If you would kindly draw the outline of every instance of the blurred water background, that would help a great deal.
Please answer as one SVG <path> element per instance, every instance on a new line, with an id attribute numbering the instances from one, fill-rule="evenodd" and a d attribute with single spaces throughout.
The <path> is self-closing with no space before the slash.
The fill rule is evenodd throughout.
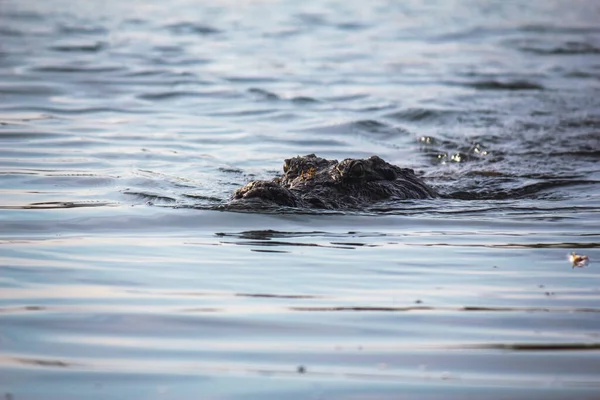
<path id="1" fill-rule="evenodd" d="M 326 0 L 122 1 L 0 0 L 0 395 L 7 399 L 410 399 L 489 398 L 598 399 L 600 395 L 600 239 L 600 3 L 594 0 L 504 1 L 348 1 Z M 439 199 L 375 204 L 356 212 L 231 212 L 221 208 L 233 191 L 252 179 L 269 179 L 281 173 L 282 159 L 310 153 L 337 159 L 377 155 L 393 163 L 414 169 L 445 196 Z M 589 266 L 573 268 L 566 256 L 572 252 L 590 257 Z"/>

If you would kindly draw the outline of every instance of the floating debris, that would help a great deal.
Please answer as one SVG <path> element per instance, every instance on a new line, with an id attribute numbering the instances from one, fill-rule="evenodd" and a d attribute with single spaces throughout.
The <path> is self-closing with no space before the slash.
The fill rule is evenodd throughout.
<path id="1" fill-rule="evenodd" d="M 589 263 L 589 257 L 585 255 L 578 255 L 574 252 L 573 252 L 569 255 L 569 259 L 572 264 L 572 268 L 579 267 L 584 268 L 582 267 L 586 267 Z"/>

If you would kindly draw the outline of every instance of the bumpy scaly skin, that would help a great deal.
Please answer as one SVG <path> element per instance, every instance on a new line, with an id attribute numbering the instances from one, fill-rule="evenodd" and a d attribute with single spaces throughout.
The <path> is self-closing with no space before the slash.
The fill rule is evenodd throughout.
<path id="1" fill-rule="evenodd" d="M 376 156 L 365 159 L 346 159 L 339 163 L 335 160 L 328 160 L 311 154 L 284 160 L 284 175 L 271 181 L 254 181 L 237 190 L 232 197 L 232 203 L 263 203 L 294 207 L 329 209 L 355 209 L 367 207 L 375 202 L 388 199 L 402 200 L 407 199 L 422 199 L 436 197 L 437 193 L 416 176 L 412 169 L 397 167 Z"/>

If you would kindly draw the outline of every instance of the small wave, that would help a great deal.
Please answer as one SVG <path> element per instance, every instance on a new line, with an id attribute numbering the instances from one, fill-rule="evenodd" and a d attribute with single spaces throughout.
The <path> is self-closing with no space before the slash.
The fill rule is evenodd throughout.
<path id="1" fill-rule="evenodd" d="M 361 100 L 365 99 L 369 97 L 369 94 L 363 93 L 354 93 L 356 94 L 351 94 L 325 97 L 324 100 L 328 101 L 329 102 L 352 102 L 357 100 Z"/>
<path id="2" fill-rule="evenodd" d="M 279 100 L 280 98 L 278 95 L 269 91 L 258 88 L 251 88 L 247 90 L 247 92 L 262 100 L 267 100 L 271 101 L 275 100 Z"/>
<path id="3" fill-rule="evenodd" d="M 495 188 L 491 185 L 483 185 L 482 188 L 472 188 L 468 191 L 461 190 L 446 194 L 445 197 L 463 200 L 504 200 L 530 198 L 535 198 L 542 192 L 558 188 L 564 187 L 584 185 L 598 185 L 600 181 L 588 180 L 564 180 L 556 179 L 530 184 L 516 188 Z"/>
<path id="4" fill-rule="evenodd" d="M 319 103 L 319 100 L 315 99 L 311 97 L 305 96 L 298 96 L 290 99 L 293 103 L 302 105 L 304 104 L 308 104 Z"/>
<path id="5" fill-rule="evenodd" d="M 160 68 L 160 69 L 153 68 L 151 69 L 142 69 L 135 71 L 127 71 L 120 75 L 126 77 L 152 77 L 156 76 L 169 75 L 170 73 L 169 69 L 164 69 Z"/>
<path id="6" fill-rule="evenodd" d="M 26 117 L 20 116 L 22 117 L 13 117 L 1 116 L 4 125 L 20 125 L 20 123 L 24 122 L 41 121 L 45 120 L 56 119 L 57 117 L 52 115 L 48 113 L 45 113 L 40 115 L 27 115 Z M 20 109 L 5 107 L 1 109 L 12 111 L 32 111 L 31 108 L 18 108 Z M 34 111 L 38 110 L 33 110 Z"/>
<path id="7" fill-rule="evenodd" d="M 285 28 L 283 29 L 277 30 L 263 33 L 262 37 L 273 38 L 287 38 L 295 36 L 303 32 L 302 31 L 302 30 L 294 28 Z"/>
<path id="8" fill-rule="evenodd" d="M 291 241 L 283 241 L 267 240 L 263 241 L 255 240 L 246 240 L 242 241 L 232 242 L 223 241 L 222 244 L 231 244 L 245 246 L 270 247 L 315 247 L 324 248 L 347 249 L 354 249 L 355 247 L 346 245 L 328 244 L 307 243 Z M 264 251 L 264 249 L 258 249 L 260 251 Z M 253 250 L 257 251 L 257 249 Z"/>
<path id="9" fill-rule="evenodd" d="M 428 40 L 434 42 L 451 42 L 477 40 L 481 40 L 482 38 L 493 37 L 511 33 L 512 29 L 502 28 L 498 28 L 487 26 L 477 26 L 470 28 L 457 30 L 441 34 L 435 35 Z"/>
<path id="10" fill-rule="evenodd" d="M 354 31 L 363 30 L 367 28 L 367 25 L 357 22 L 344 22 L 346 23 L 342 23 L 336 24 L 336 27 L 341 30 L 348 31 Z"/>
<path id="11" fill-rule="evenodd" d="M 185 193 L 181 195 L 184 197 L 193 199 L 198 200 L 212 202 L 221 202 L 224 200 L 223 199 L 213 196 L 206 195 L 192 194 L 185 194 Z"/>
<path id="12" fill-rule="evenodd" d="M 124 190 L 122 193 L 126 195 L 134 196 L 135 197 L 150 204 L 153 204 L 157 202 L 166 203 L 174 203 L 178 200 L 176 198 L 170 197 L 164 194 L 158 193 L 145 192 L 129 190 Z"/>
<path id="13" fill-rule="evenodd" d="M 94 26 L 69 25 L 68 25 L 59 25 L 57 29 L 59 33 L 70 35 L 77 34 L 89 35 L 98 34 L 105 34 L 109 32 L 106 28 L 98 26 L 94 27 Z"/>
<path id="14" fill-rule="evenodd" d="M 36 72 L 57 73 L 93 73 L 91 74 L 121 71 L 125 70 L 125 67 L 121 66 L 117 66 L 109 65 L 105 66 L 87 65 L 76 66 L 62 65 L 57 65 L 55 66 L 50 65 L 46 66 L 41 66 L 33 67 L 32 70 Z"/>
<path id="15" fill-rule="evenodd" d="M 218 170 L 225 173 L 242 174 L 244 173 L 244 171 L 238 168 L 219 167 Z"/>
<path id="16" fill-rule="evenodd" d="M 267 108 L 265 109 L 244 109 L 227 111 L 215 112 L 206 115 L 213 117 L 244 117 L 263 116 L 272 114 L 277 112 L 277 110 L 272 108 Z"/>
<path id="17" fill-rule="evenodd" d="M 38 311 L 44 311 L 48 310 L 48 307 L 42 306 L 14 306 L 12 307 L 0 307 L 0 313 L 6 314 L 11 313 L 33 312 Z M 17 241 L 11 241 L 7 243 L 17 243 Z M 25 241 L 24 240 L 23 244 L 27 244 L 29 242 Z"/>
<path id="18" fill-rule="evenodd" d="M 145 114 L 147 111 L 127 109 L 129 110 L 107 107 L 90 107 L 78 108 L 34 107 L 24 107 L 16 105 L 18 106 L 12 106 L 4 107 L 0 106 L 0 110 L 6 111 L 25 112 L 37 112 L 45 114 L 51 114 L 45 118 L 55 118 L 54 114 L 59 114 L 76 115 L 83 114 L 108 113 Z"/>
<path id="19" fill-rule="evenodd" d="M 183 67 L 186 66 L 191 66 L 202 65 L 210 63 L 211 61 L 210 59 L 194 57 L 180 57 L 169 55 L 162 57 L 163 56 L 152 57 L 149 61 L 156 65 L 175 66 Z"/>
<path id="20" fill-rule="evenodd" d="M 451 118 L 456 118 L 458 112 L 453 110 L 418 108 L 410 108 L 385 115 L 385 117 L 402 121 L 415 122 L 435 122 Z"/>
<path id="21" fill-rule="evenodd" d="M 485 344 L 465 345 L 461 345 L 461 348 L 469 349 L 487 349 L 498 350 L 521 351 L 567 351 L 590 350 L 600 350 L 600 343 L 512 343 L 508 344 L 500 343 L 495 344 Z"/>
<path id="22" fill-rule="evenodd" d="M 18 30 L 2 27 L 0 27 L 0 36 L 6 36 L 17 37 L 24 36 L 24 32 Z"/>
<path id="23" fill-rule="evenodd" d="M 246 91 L 251 94 L 256 98 L 260 100 L 270 101 L 274 101 L 283 100 L 281 97 L 274 93 L 263 89 L 257 88 L 251 88 Z M 308 104 L 319 103 L 319 100 L 311 97 L 305 96 L 298 96 L 288 99 L 293 103 L 299 105 L 304 105 Z"/>
<path id="24" fill-rule="evenodd" d="M 141 26 L 149 23 L 147 22 L 149 21 L 140 18 L 134 17 L 130 18 L 128 18 L 123 21 L 124 25 Z"/>
<path id="25" fill-rule="evenodd" d="M 388 126 L 386 124 L 375 120 L 360 120 L 352 123 L 352 125 L 370 130 L 374 129 L 375 130 L 385 128 Z"/>
<path id="26" fill-rule="evenodd" d="M 596 54 L 600 54 L 600 47 L 594 45 L 589 43 L 581 42 L 568 42 L 562 45 L 554 47 L 528 46 L 520 46 L 519 50 L 526 52 L 542 55 L 575 55 Z"/>
<path id="27" fill-rule="evenodd" d="M 45 20 L 46 16 L 41 13 L 30 11 L 9 11 L 3 10 L 2 16 L 10 20 L 14 20 L 34 22 L 39 22 Z"/>
<path id="28" fill-rule="evenodd" d="M 560 126 L 568 128 L 600 128 L 600 116 L 589 116 L 573 119 L 568 119 L 561 121 Z M 600 145 L 600 135 L 596 134 L 590 135 L 590 139 L 595 139 L 595 145 Z"/>
<path id="29" fill-rule="evenodd" d="M 375 137 L 380 140 L 389 139 L 400 136 L 406 136 L 410 134 L 407 130 L 401 127 L 395 126 L 376 120 L 367 119 L 369 120 L 359 120 L 351 122 L 347 124 L 342 124 L 335 126 L 335 130 L 339 130 L 343 133 L 351 132 L 350 133 L 365 135 L 368 137 Z"/>
<path id="30" fill-rule="evenodd" d="M 152 48 L 161 53 L 170 55 L 171 56 L 176 55 L 180 55 L 185 53 L 185 49 L 182 46 L 178 45 L 156 45 Z"/>
<path id="31" fill-rule="evenodd" d="M 166 91 L 168 92 L 145 93 L 140 94 L 135 97 L 145 100 L 157 101 L 174 99 L 181 98 L 185 98 L 194 97 L 198 98 L 203 97 L 208 97 L 212 98 L 219 97 L 224 94 L 227 95 L 223 97 L 229 97 L 230 92 L 219 92 L 211 91 L 207 92 L 191 91 Z"/>
<path id="32" fill-rule="evenodd" d="M 22 130 L 4 129 L 0 131 L 0 139 L 13 139 L 21 141 L 24 140 L 28 140 L 44 138 L 46 139 L 51 138 L 64 138 L 70 135 L 60 132 L 47 131 L 37 130 L 33 131 L 27 130 Z M 3 124 L 0 120 L 0 125 L 4 125 Z"/>
<path id="33" fill-rule="evenodd" d="M 313 26 L 321 26 L 327 24 L 327 20 L 323 14 L 318 13 L 304 12 L 300 12 L 293 16 L 304 25 Z"/>
<path id="34" fill-rule="evenodd" d="M 88 44 L 72 44 L 58 45 L 50 47 L 51 50 L 62 52 L 74 52 L 93 53 L 98 52 L 106 48 L 106 42 L 95 42 Z"/>
<path id="35" fill-rule="evenodd" d="M 142 69 L 135 71 L 124 71 L 116 74 L 117 78 L 104 78 L 102 82 L 113 83 L 117 85 L 140 85 L 148 89 L 151 87 L 187 87 L 206 86 L 214 84 L 214 82 L 200 79 L 192 73 L 178 72 L 171 71 L 167 68 L 153 68 L 149 69 Z M 226 90 L 221 91 L 226 93 Z"/>
<path id="36" fill-rule="evenodd" d="M 38 84 L 24 83 L 12 84 L 2 83 L 0 86 L 0 95 L 26 95 L 39 96 L 37 95 L 54 96 L 64 94 L 64 91 L 57 85 L 49 86 L 51 85 Z"/>
<path id="37" fill-rule="evenodd" d="M 422 311 L 468 312 L 515 312 L 519 313 L 526 312 L 530 313 L 537 312 L 548 313 L 546 312 L 567 313 L 579 312 L 592 313 L 600 313 L 600 309 L 596 308 L 559 308 L 537 307 L 481 307 L 477 306 L 451 307 L 415 306 L 382 307 L 370 306 L 308 306 L 306 307 L 294 306 L 288 308 L 293 311 L 310 312 L 399 312 Z M 592 348 L 600 347 L 598 344 L 594 344 Z"/>
<path id="38" fill-rule="evenodd" d="M 19 206 L 0 206 L 1 209 L 59 209 L 72 208 L 95 207 L 118 206 L 117 203 L 98 201 L 92 202 L 49 202 L 31 203 L 27 205 Z"/>
<path id="39" fill-rule="evenodd" d="M 524 80 L 506 81 L 488 80 L 480 81 L 463 83 L 463 85 L 471 87 L 482 90 L 542 90 L 545 88 L 540 84 Z"/>
<path id="40" fill-rule="evenodd" d="M 600 73 L 588 72 L 586 71 L 576 70 L 574 71 L 569 71 L 565 72 L 564 76 L 570 78 L 587 78 L 596 80 L 600 81 Z"/>
<path id="41" fill-rule="evenodd" d="M 19 364 L 36 366 L 43 367 L 58 367 L 63 368 L 76 367 L 80 366 L 79 364 L 67 362 L 55 359 L 41 359 L 18 357 L 16 357 L 11 360 Z"/>
<path id="42" fill-rule="evenodd" d="M 323 236 L 327 235 L 332 236 L 332 234 L 322 231 L 291 232 L 280 231 L 274 230 L 252 230 L 250 231 L 245 231 L 238 233 L 229 233 L 219 232 L 215 233 L 216 236 L 221 237 L 233 237 L 242 239 L 265 240 L 269 240 L 275 238 L 293 238 L 304 237 Z"/>
<path id="43" fill-rule="evenodd" d="M 258 293 L 236 293 L 235 296 L 238 297 L 262 298 L 288 299 L 317 299 L 322 298 L 325 296 L 305 295 L 286 295 L 280 294 Z"/>
<path id="44" fill-rule="evenodd" d="M 562 26 L 539 24 L 533 25 L 525 25 L 520 28 L 521 31 L 526 32 L 534 33 L 565 34 L 587 34 L 600 33 L 600 28 L 597 26 Z"/>
<path id="45" fill-rule="evenodd" d="M 175 34 L 181 35 L 182 34 L 211 35 L 217 34 L 221 32 L 221 31 L 211 26 L 198 23 L 186 22 L 177 23 L 168 25 L 165 28 Z"/>
<path id="46" fill-rule="evenodd" d="M 230 76 L 228 77 L 224 77 L 225 80 L 232 83 L 274 83 L 279 82 L 279 79 L 274 77 L 260 76 Z"/>
<path id="47" fill-rule="evenodd" d="M 552 154 L 555 156 L 563 156 L 568 158 L 580 160 L 584 158 L 600 159 L 600 149 L 594 149 L 590 148 L 588 149 L 582 149 L 564 152 L 559 152 Z"/>

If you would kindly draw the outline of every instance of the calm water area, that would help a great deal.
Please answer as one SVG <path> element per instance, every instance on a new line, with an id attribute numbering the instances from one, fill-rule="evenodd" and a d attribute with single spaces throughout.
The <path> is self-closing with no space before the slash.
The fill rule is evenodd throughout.
<path id="1" fill-rule="evenodd" d="M 600 391 L 600 2 L 595 0 L 495 1 L 222 0 L 124 1 L 0 0 L 0 399 L 599 399 Z M 377 155 L 394 164 L 410 168 L 441 193 L 440 199 L 377 202 L 353 211 L 227 209 L 226 204 L 233 191 L 254 179 L 270 179 L 282 173 L 283 159 L 312 153 L 339 160 Z M 588 256 L 588 265 L 574 266 L 568 256 L 572 253 Z"/>

